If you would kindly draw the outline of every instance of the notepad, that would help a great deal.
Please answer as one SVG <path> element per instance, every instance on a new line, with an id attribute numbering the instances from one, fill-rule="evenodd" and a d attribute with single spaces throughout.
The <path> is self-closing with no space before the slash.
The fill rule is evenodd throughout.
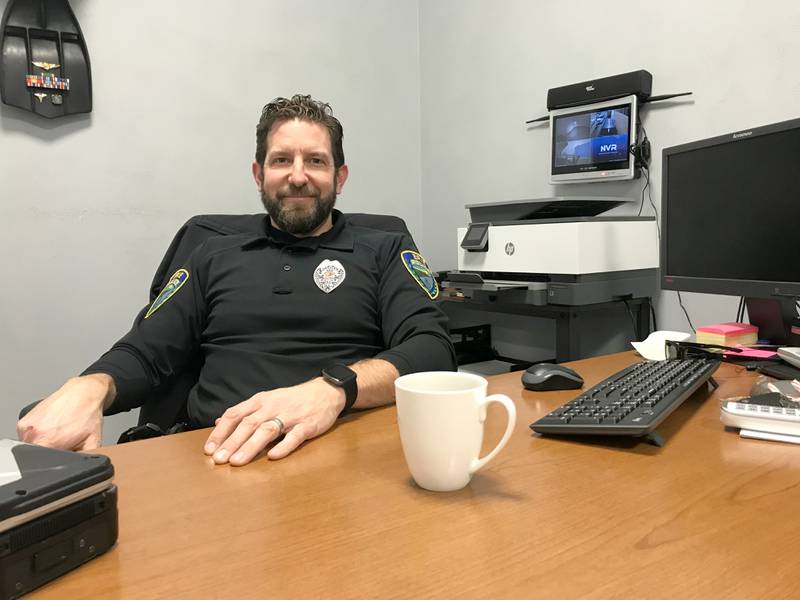
<path id="1" fill-rule="evenodd" d="M 730 346 L 743 345 L 751 345 L 757 343 L 758 327 L 749 324 L 732 322 L 734 323 L 723 323 L 701 327 L 696 330 L 696 338 L 697 342 Z"/>
<path id="2" fill-rule="evenodd" d="M 742 352 L 724 352 L 724 356 L 739 359 L 773 359 L 778 355 L 775 351 L 752 348 L 741 347 L 741 351 Z"/>

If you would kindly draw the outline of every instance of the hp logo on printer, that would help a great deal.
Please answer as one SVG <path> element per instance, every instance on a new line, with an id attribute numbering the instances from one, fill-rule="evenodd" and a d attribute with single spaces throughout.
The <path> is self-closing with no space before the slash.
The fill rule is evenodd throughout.
<path id="1" fill-rule="evenodd" d="M 515 251 L 515 247 L 513 243 L 509 242 L 505 245 L 505 253 L 509 256 L 513 255 Z"/>

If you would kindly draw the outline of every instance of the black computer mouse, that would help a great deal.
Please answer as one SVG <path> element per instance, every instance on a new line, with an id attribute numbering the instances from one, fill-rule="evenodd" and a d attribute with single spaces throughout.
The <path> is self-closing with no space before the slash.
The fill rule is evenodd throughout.
<path id="1" fill-rule="evenodd" d="M 541 363 L 530 366 L 522 375 L 522 383 L 526 389 L 537 391 L 544 391 L 577 389 L 581 387 L 584 382 L 580 375 L 568 367 L 557 364 Z"/>

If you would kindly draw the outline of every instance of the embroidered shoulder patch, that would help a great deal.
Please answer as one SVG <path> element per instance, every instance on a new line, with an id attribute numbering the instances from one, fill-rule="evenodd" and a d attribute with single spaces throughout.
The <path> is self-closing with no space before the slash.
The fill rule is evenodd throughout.
<path id="1" fill-rule="evenodd" d="M 148 318 L 155 312 L 170 298 L 182 287 L 189 277 L 188 271 L 184 269 L 180 269 L 174 273 L 166 285 L 150 306 L 144 318 Z"/>
<path id="2" fill-rule="evenodd" d="M 439 294 L 439 289 L 433 273 L 422 256 L 418 253 L 412 250 L 403 250 L 400 255 L 404 265 L 414 279 L 432 300 L 437 298 Z"/>

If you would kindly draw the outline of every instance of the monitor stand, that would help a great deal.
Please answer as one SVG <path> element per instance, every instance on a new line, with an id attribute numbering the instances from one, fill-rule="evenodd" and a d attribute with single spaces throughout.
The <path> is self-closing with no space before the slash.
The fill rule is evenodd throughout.
<path id="1" fill-rule="evenodd" d="M 798 318 L 797 298 L 791 297 L 763 298 L 745 297 L 745 302 L 750 323 L 759 327 L 758 340 L 767 340 L 771 343 L 783 345 L 789 343 L 792 321 Z"/>

